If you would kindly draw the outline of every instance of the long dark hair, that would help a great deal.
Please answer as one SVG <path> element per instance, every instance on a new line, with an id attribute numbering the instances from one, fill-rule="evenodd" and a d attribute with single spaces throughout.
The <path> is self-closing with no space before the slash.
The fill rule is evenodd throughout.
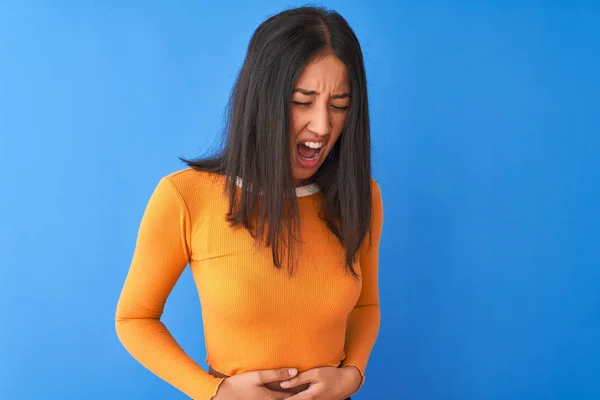
<path id="1" fill-rule="evenodd" d="M 349 271 L 357 278 L 353 264 L 370 227 L 371 215 L 371 190 L 370 131 L 366 76 L 359 41 L 345 19 L 335 11 L 314 7 L 301 7 L 287 10 L 268 18 L 255 31 L 249 43 L 245 60 L 235 83 L 229 103 L 224 147 L 217 156 L 194 160 L 179 158 L 195 170 L 219 173 L 227 177 L 225 191 L 229 198 L 228 221 L 234 226 L 242 225 L 259 241 L 272 248 L 274 266 L 281 268 L 283 259 L 287 257 L 288 265 L 293 271 L 293 248 L 301 242 L 299 225 L 298 206 L 290 161 L 290 104 L 294 85 L 308 63 L 325 54 L 333 54 L 344 63 L 348 71 L 351 94 L 351 101 L 342 133 L 326 159 L 311 180 L 322 192 L 324 200 L 320 215 L 345 248 L 345 264 Z M 238 177 L 243 181 L 240 189 L 235 183 Z"/>

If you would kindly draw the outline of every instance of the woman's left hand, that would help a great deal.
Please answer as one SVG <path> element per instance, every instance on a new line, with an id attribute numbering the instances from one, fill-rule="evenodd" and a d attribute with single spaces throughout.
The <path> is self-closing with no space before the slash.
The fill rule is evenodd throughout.
<path id="1" fill-rule="evenodd" d="M 300 373 L 295 377 L 279 384 L 284 388 L 295 387 L 304 384 L 310 384 L 309 388 L 297 394 L 287 398 L 287 400 L 343 400 L 355 393 L 358 389 L 362 378 L 359 369 L 353 366 L 345 367 L 326 367 L 316 368 Z"/>

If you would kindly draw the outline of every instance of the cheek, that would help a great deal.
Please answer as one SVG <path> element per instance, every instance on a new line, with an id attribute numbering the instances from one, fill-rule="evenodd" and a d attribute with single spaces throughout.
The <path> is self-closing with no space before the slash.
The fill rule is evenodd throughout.
<path id="1" fill-rule="evenodd" d="M 346 119 L 346 114 L 337 114 L 339 115 L 335 115 L 332 119 L 332 134 L 334 135 L 334 139 L 337 139 L 341 133 L 344 127 Z"/>
<path id="2" fill-rule="evenodd" d="M 302 130 L 303 124 L 302 117 L 302 113 L 301 113 L 297 110 L 292 110 L 290 120 L 291 118 L 291 122 L 290 127 L 292 137 L 293 137 Z"/>

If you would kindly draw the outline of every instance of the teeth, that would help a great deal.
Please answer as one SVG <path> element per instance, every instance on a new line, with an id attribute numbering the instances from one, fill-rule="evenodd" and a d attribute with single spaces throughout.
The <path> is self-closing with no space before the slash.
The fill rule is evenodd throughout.
<path id="1" fill-rule="evenodd" d="M 323 145 L 322 143 L 316 142 L 306 142 L 303 144 L 310 148 L 317 149 L 321 148 Z"/>

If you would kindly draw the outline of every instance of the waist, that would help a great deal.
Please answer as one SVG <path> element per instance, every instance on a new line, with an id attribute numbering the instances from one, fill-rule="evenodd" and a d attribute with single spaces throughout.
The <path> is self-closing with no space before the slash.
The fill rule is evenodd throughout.
<path id="1" fill-rule="evenodd" d="M 263 385 L 271 390 L 280 392 L 296 394 L 307 389 L 311 385 L 307 384 L 304 384 L 296 387 L 290 388 L 285 389 L 280 386 L 279 382 L 274 382 Z M 214 376 L 218 378 L 228 378 L 229 376 L 222 373 L 209 366 L 209 373 Z M 349 396 L 346 400 L 352 400 Z"/>
<path id="2" fill-rule="evenodd" d="M 290 388 L 282 388 L 279 382 L 272 382 L 264 385 L 266 387 L 271 390 L 281 392 L 287 393 L 291 393 L 295 394 L 305 390 L 309 387 L 309 384 L 304 384 L 296 387 Z M 222 373 L 209 366 L 209 373 L 215 377 L 220 378 L 228 378 L 229 376 Z"/>

